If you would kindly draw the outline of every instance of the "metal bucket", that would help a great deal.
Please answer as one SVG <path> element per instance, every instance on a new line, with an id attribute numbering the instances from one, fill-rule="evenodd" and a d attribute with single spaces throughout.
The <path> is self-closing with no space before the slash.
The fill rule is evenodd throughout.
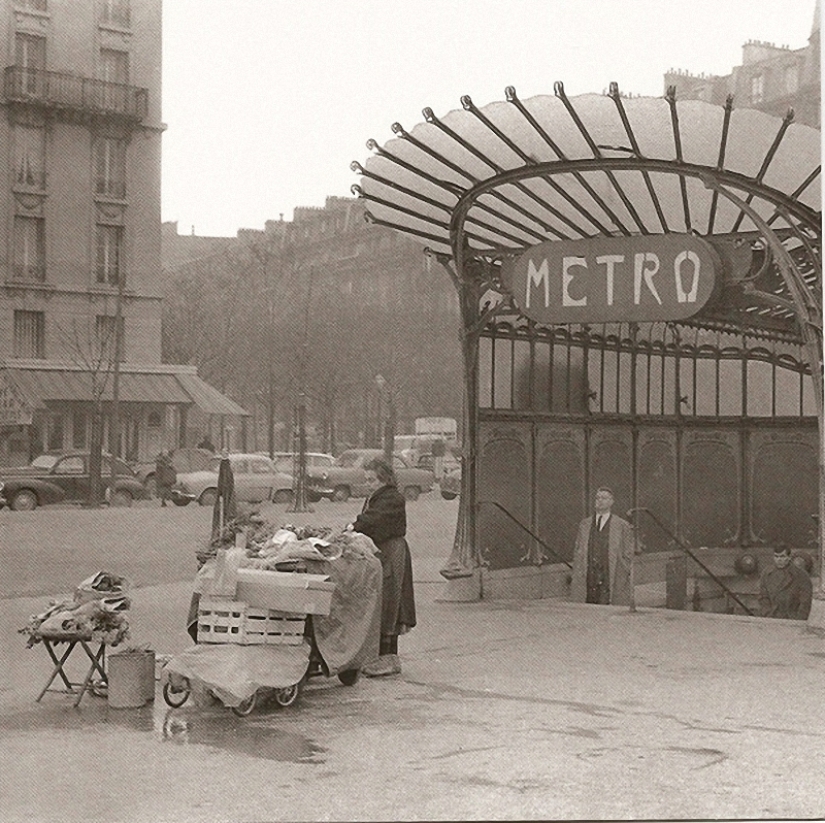
<path id="1" fill-rule="evenodd" d="M 147 702 L 155 701 L 155 685 L 156 679 L 155 675 L 156 665 L 156 656 L 154 650 L 146 650 L 144 654 L 144 697 Z"/>
<path id="2" fill-rule="evenodd" d="M 146 691 L 146 661 L 148 653 L 143 651 L 112 654 L 108 659 L 108 703 L 111 708 L 134 708 L 141 707 L 147 702 Z"/>

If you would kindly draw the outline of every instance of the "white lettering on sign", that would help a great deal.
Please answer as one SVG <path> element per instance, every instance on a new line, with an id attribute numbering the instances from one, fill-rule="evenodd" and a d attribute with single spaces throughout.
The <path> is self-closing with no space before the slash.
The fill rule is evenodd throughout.
<path id="1" fill-rule="evenodd" d="M 587 268 L 587 262 L 585 257 L 564 256 L 562 266 L 562 305 L 567 306 L 583 306 L 587 305 L 587 296 L 576 299 L 571 296 L 569 290 L 570 284 L 575 276 L 569 273 L 569 269 L 574 266 L 579 266 Z M 549 296 L 546 305 L 549 305 Z M 547 265 L 546 259 L 543 264 Z"/>
<path id="2" fill-rule="evenodd" d="M 677 299 L 680 303 L 689 302 L 691 303 L 696 301 L 701 266 L 699 258 L 693 251 L 684 251 L 676 256 L 674 263 L 674 273 L 676 284 Z M 693 265 L 693 278 L 690 290 L 685 293 L 681 273 L 682 264 L 687 260 Z"/>
<path id="3" fill-rule="evenodd" d="M 549 270 L 546 258 L 537 270 L 532 260 L 529 263 L 526 289 L 525 302 L 526 309 L 530 307 L 531 293 L 531 286 L 538 288 L 543 282 L 544 286 L 544 305 L 546 308 L 549 304 Z"/>
<path id="4" fill-rule="evenodd" d="M 659 256 L 651 252 L 644 252 L 635 254 L 634 269 L 634 301 L 635 305 L 641 305 L 641 287 L 643 278 L 645 284 L 660 306 L 662 304 L 662 300 L 657 291 L 652 278 L 658 273 L 660 266 Z"/>
<path id="5" fill-rule="evenodd" d="M 570 323 L 679 320 L 693 316 L 712 299 L 720 263 L 717 253 L 709 243 L 694 235 L 670 233 L 663 235 L 588 238 L 580 240 L 545 241 L 527 250 L 515 260 L 505 262 L 502 267 L 502 278 L 512 293 L 514 301 L 528 318 L 550 323 Z"/>
<path id="6" fill-rule="evenodd" d="M 608 306 L 612 306 L 614 301 L 614 285 L 615 265 L 624 261 L 624 255 L 617 255 L 601 255 L 596 257 L 597 263 L 606 265 L 606 301 Z"/>

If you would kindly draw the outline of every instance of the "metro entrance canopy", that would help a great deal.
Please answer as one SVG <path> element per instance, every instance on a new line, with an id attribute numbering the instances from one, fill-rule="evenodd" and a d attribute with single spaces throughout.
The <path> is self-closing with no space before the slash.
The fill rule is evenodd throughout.
<path id="1" fill-rule="evenodd" d="M 465 374 L 465 460 L 459 521 L 453 554 L 443 574 L 447 577 L 545 562 L 544 544 L 565 560 L 595 484 L 609 482 L 625 507 L 650 506 L 692 545 L 748 545 L 780 539 L 774 529 L 784 528 L 800 543 L 814 514 L 823 529 L 823 467 L 820 131 L 756 111 L 676 99 L 674 88 L 663 98 L 625 98 L 612 83 L 609 94 L 568 97 L 559 82 L 553 95 L 521 100 L 510 86 L 504 100 L 479 108 L 465 95 L 461 108 L 440 118 L 426 107 L 423 122 L 408 132 L 397 122 L 388 143 L 367 142 L 374 156 L 351 167 L 363 178 L 352 190 L 367 203 L 368 220 L 419 237 L 447 270 L 459 294 Z M 810 477 L 792 492 L 796 516 L 783 519 L 782 486 L 766 485 L 761 472 L 767 464 Z M 490 501 L 507 515 L 485 511 Z M 810 440 L 815 417 L 819 436 Z"/>

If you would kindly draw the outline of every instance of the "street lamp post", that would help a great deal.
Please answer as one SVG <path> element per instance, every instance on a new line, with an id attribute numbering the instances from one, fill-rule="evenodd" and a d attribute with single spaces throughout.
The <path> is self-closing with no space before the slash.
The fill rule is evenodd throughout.
<path id="1" fill-rule="evenodd" d="M 396 408 L 392 391 L 387 390 L 387 381 L 380 373 L 374 378 L 379 390 L 379 403 L 386 389 L 386 396 L 388 413 L 386 423 L 382 418 L 381 414 L 379 414 L 379 431 L 383 436 L 383 449 L 385 459 L 389 466 L 393 465 L 394 442 L 396 425 Z"/>

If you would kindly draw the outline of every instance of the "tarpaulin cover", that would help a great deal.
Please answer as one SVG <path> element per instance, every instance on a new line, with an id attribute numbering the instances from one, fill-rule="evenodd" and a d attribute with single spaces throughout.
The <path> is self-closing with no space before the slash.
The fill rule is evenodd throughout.
<path id="1" fill-rule="evenodd" d="M 379 655 L 382 587 L 382 565 L 377 557 L 346 553 L 334 560 L 320 561 L 307 561 L 307 568 L 310 572 L 328 575 L 335 584 L 328 616 L 312 615 L 315 642 L 330 675 L 345 670 L 359 668 Z"/>
<path id="2" fill-rule="evenodd" d="M 310 647 L 307 641 L 298 646 L 278 645 L 245 646 L 233 644 L 203 644 L 194 646 L 173 657 L 164 669 L 164 680 L 176 675 L 188 678 L 194 692 L 208 689 L 228 707 L 237 706 L 250 697 L 260 688 L 285 688 L 300 682 L 308 668 Z"/>

